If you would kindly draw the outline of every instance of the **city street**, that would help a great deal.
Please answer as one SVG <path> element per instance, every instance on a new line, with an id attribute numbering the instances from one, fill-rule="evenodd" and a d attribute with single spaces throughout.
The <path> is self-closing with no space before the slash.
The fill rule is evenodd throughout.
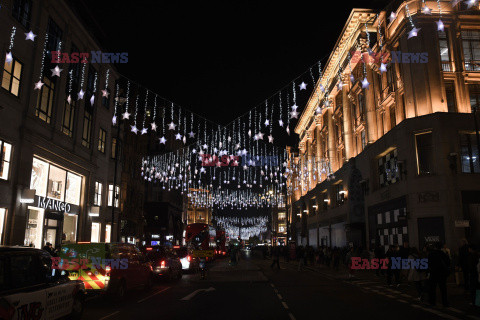
<path id="1" fill-rule="evenodd" d="M 296 263 L 281 263 L 281 270 L 270 270 L 270 260 L 253 257 L 247 251 L 247 258 L 234 267 L 228 266 L 227 259 L 216 261 L 209 265 L 209 272 L 206 280 L 200 280 L 198 274 L 184 275 L 181 281 L 174 283 L 160 283 L 150 292 L 130 292 L 125 302 L 110 303 L 103 297 L 91 299 L 87 302 L 83 319 L 186 319 L 190 318 L 203 319 L 310 319 L 314 317 L 337 319 L 363 318 L 382 319 L 480 319 L 453 311 L 440 308 L 431 308 L 417 302 L 413 297 L 396 295 L 394 290 L 366 288 L 308 269 L 298 273 Z"/>

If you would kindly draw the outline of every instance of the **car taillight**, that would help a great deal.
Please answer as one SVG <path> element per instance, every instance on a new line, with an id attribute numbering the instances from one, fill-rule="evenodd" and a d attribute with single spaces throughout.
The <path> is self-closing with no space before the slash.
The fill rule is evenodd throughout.
<path id="1" fill-rule="evenodd" d="M 161 268 L 165 268 L 166 262 L 165 261 L 161 261 L 160 266 Z"/>
<path id="2" fill-rule="evenodd" d="M 187 261 L 190 262 L 191 262 L 191 256 L 188 255 L 187 257 Z"/>
<path id="3" fill-rule="evenodd" d="M 106 272 L 105 276 L 110 276 L 111 268 L 111 266 L 106 266 L 105 270 Z"/>

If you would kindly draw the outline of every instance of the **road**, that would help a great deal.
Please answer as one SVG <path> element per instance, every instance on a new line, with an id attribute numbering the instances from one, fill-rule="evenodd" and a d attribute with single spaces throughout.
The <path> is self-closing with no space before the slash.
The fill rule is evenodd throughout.
<path id="1" fill-rule="evenodd" d="M 405 297 L 397 297 L 385 290 L 365 288 L 309 270 L 298 272 L 295 265 L 282 263 L 281 270 L 270 270 L 270 261 L 247 256 L 235 267 L 228 266 L 227 259 L 213 262 L 210 266 L 206 280 L 201 280 L 198 274 L 185 274 L 180 281 L 169 283 L 158 283 L 150 292 L 131 291 L 123 302 L 113 302 L 101 297 L 87 300 L 84 319 L 252 319 L 310 319 L 319 317 L 327 319 L 415 319 L 479 319 L 479 318 L 463 316 L 441 308 L 429 308 Z"/>

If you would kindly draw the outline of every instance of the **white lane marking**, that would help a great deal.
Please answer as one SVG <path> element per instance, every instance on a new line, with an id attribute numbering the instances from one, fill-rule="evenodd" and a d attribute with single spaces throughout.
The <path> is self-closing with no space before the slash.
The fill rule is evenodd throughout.
<path id="1" fill-rule="evenodd" d="M 282 301 L 282 304 L 285 309 L 289 309 L 287 304 L 286 303 Z"/>
<path id="2" fill-rule="evenodd" d="M 166 287 L 168 288 L 165 288 L 145 298 L 138 301 L 137 302 L 137 303 L 141 303 L 154 296 L 169 289 L 170 289 L 170 287 Z"/>
<path id="3" fill-rule="evenodd" d="M 290 314 L 289 312 L 289 316 L 291 320 L 296 320 L 296 319 L 291 312 Z"/>
<path id="4" fill-rule="evenodd" d="M 121 312 L 119 311 L 117 311 L 113 313 L 101 318 L 100 320 L 102 320 L 112 317 L 112 316 L 117 314 Z"/>
<path id="5" fill-rule="evenodd" d="M 192 299 L 194 297 L 200 292 L 204 291 L 205 292 L 215 291 L 215 288 L 211 287 L 207 289 L 199 289 L 195 291 L 181 299 L 180 300 L 184 301 L 188 301 Z"/>

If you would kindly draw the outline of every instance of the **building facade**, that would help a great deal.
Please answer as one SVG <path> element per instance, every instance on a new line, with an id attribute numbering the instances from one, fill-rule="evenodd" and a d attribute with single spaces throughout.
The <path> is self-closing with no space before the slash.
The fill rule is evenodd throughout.
<path id="1" fill-rule="evenodd" d="M 77 53 L 101 50 L 94 38 L 64 1 L 7 0 L 2 3 L 0 14 L 0 35 L 2 71 L 0 95 L 0 214 L 1 245 L 32 245 L 38 248 L 49 242 L 56 246 L 66 242 L 87 241 L 97 242 L 118 240 L 119 231 L 118 220 L 121 199 L 114 195 L 119 193 L 122 164 L 119 160 L 115 168 L 117 146 L 121 139 L 111 121 L 114 111 L 115 82 L 118 76 L 114 68 L 107 64 L 75 63 L 53 63 L 54 52 Z M 61 69 L 59 78 L 51 71 L 56 65 Z M 33 41 L 24 39 L 29 32 L 35 34 Z M 39 80 L 44 83 L 38 90 L 34 89 Z M 113 186 L 116 167 L 118 185 Z M 11 61 L 7 59 L 11 51 Z M 112 212 L 115 216 L 112 222 Z"/>
<path id="2" fill-rule="evenodd" d="M 480 13 L 478 3 L 470 7 L 462 1 L 452 8 L 450 1 L 440 1 L 441 12 L 436 1 L 393 1 L 391 11 L 374 12 L 366 9 L 354 9 L 333 49 L 332 53 L 295 129 L 300 138 L 298 153 L 288 148 L 290 174 L 288 180 L 289 196 L 289 216 L 293 219 L 292 228 L 293 240 L 301 244 L 336 246 L 356 245 L 371 248 L 377 245 L 384 247 L 408 241 L 413 246 L 422 247 L 425 243 L 437 241 L 445 242 L 451 248 L 457 248 L 462 238 L 478 242 L 480 231 L 480 176 L 478 130 L 476 135 L 474 111 L 480 100 Z"/>

